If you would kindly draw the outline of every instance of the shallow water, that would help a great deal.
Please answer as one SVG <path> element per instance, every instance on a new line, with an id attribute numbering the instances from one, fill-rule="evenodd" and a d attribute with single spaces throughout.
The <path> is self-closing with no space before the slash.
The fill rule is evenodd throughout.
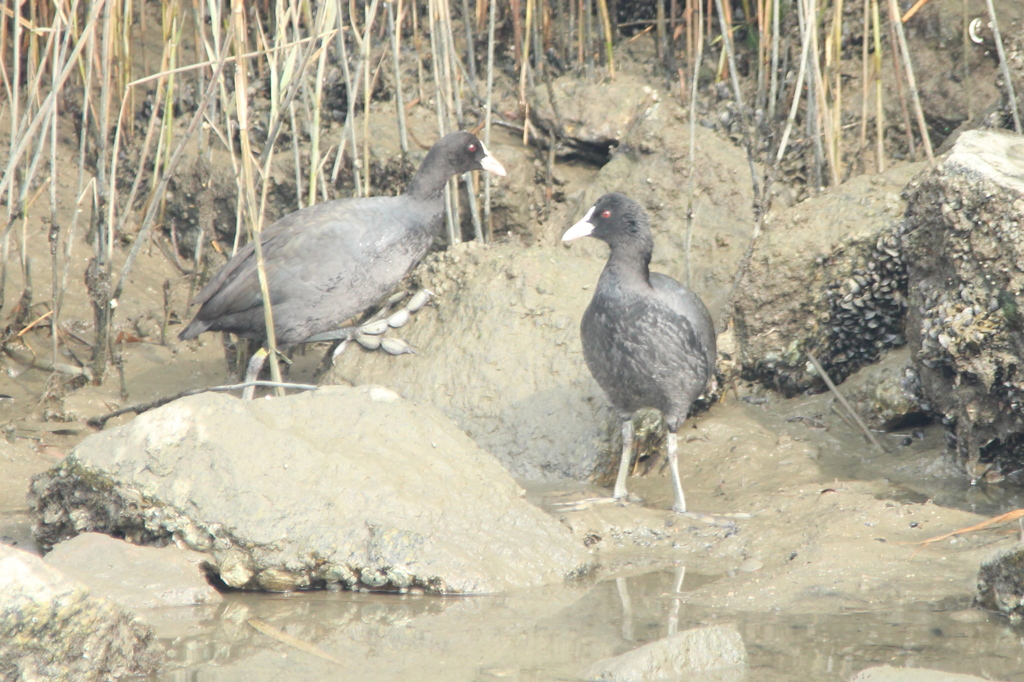
<path id="1" fill-rule="evenodd" d="M 895 604 L 887 612 L 842 612 L 823 614 L 729 612 L 689 604 L 674 596 L 677 573 L 669 569 L 589 585 L 503 596 L 447 598 L 324 592 L 274 596 L 234 594 L 189 633 L 163 640 L 181 666 L 162 673 L 159 680 L 309 680 L 320 679 L 434 682 L 460 680 L 469 682 L 575 680 L 588 665 L 682 630 L 715 624 L 733 625 L 742 636 L 749 664 L 745 673 L 735 670 L 717 678 L 695 677 L 686 679 L 770 680 L 845 680 L 858 671 L 876 665 L 923 667 L 1005 680 L 1024 680 L 1024 648 L 1019 637 L 997 618 L 969 608 L 969 600 L 939 604 Z M 245 624 L 246 618 L 258 619 L 337 658 L 337 662 L 325 660 L 266 635 Z M 729 576 L 684 575 L 682 594 L 710 580 L 728 580 Z"/>

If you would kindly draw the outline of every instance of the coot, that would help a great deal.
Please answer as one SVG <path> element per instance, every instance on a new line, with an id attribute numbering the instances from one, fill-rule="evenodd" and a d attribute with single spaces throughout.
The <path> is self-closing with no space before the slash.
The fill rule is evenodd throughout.
<path id="1" fill-rule="evenodd" d="M 504 177 L 505 170 L 474 134 L 456 131 L 443 137 L 431 148 L 402 196 L 341 199 L 318 204 L 286 215 L 262 231 L 262 247 L 273 313 L 277 345 L 282 347 L 327 338 L 345 322 L 380 301 L 425 254 L 444 224 L 443 187 L 452 176 L 471 170 L 485 170 Z M 253 244 L 240 249 L 199 293 L 195 301 L 200 307 L 194 318 L 178 335 L 185 341 L 205 331 L 228 331 L 247 338 L 266 339 L 266 331 Z"/>
<path id="2" fill-rule="evenodd" d="M 581 323 L 581 338 L 586 364 L 622 418 L 623 449 L 613 495 L 617 499 L 626 497 L 626 484 L 633 444 L 632 413 L 642 407 L 661 410 L 668 428 L 668 455 L 675 491 L 674 511 L 684 513 L 686 509 L 677 463 L 677 430 L 686 417 L 694 400 L 705 390 L 713 376 L 716 357 L 716 338 L 712 318 L 702 300 L 693 292 L 667 275 L 648 272 L 654 244 L 647 215 L 638 203 L 617 192 L 603 195 L 580 221 L 564 232 L 563 242 L 590 235 L 608 243 L 610 255 Z"/>

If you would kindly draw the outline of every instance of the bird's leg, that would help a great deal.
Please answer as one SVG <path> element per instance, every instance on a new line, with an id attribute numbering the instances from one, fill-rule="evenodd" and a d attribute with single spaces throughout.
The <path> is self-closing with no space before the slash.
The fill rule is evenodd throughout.
<path id="1" fill-rule="evenodd" d="M 634 434 L 631 416 L 627 415 L 622 418 L 622 451 L 617 475 L 613 490 L 613 498 L 618 500 L 627 497 L 626 483 L 628 476 L 632 459 L 633 441 Z"/>
<path id="2" fill-rule="evenodd" d="M 251 384 L 259 379 L 259 375 L 266 360 L 269 356 L 269 350 L 265 347 L 261 347 L 257 352 L 253 354 L 249 360 L 243 382 L 247 384 Z M 242 398 L 246 400 L 253 400 L 256 387 L 255 385 L 248 385 L 243 389 Z M 290 366 L 292 364 L 292 360 L 280 351 L 276 351 L 280 359 Z"/>
<path id="3" fill-rule="evenodd" d="M 671 472 L 675 496 L 675 502 L 671 510 L 678 514 L 707 524 L 735 529 L 737 525 L 730 519 L 739 518 L 751 518 L 750 514 L 743 513 L 727 514 L 714 514 L 694 512 L 687 512 L 678 466 L 678 458 L 677 454 L 678 444 L 677 434 L 675 429 L 670 428 L 668 433 L 667 456 Z"/>
<path id="4" fill-rule="evenodd" d="M 678 513 L 686 513 L 685 497 L 682 488 L 678 465 L 677 451 L 678 445 L 677 434 L 675 430 L 668 431 L 667 456 L 669 463 L 675 495 L 675 502 L 673 505 L 672 510 Z"/>
<path id="5" fill-rule="evenodd" d="M 251 384 L 243 388 L 242 399 L 247 400 L 253 400 L 256 386 L 251 383 L 256 381 L 269 353 L 265 347 L 261 347 L 249 360 L 244 379 L 244 383 Z"/>

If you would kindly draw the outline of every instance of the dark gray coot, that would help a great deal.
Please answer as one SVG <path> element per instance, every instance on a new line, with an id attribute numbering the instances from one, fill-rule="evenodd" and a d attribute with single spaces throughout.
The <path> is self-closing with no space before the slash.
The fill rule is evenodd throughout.
<path id="1" fill-rule="evenodd" d="M 443 188 L 451 176 L 473 170 L 485 170 L 504 177 L 505 170 L 474 134 L 460 131 L 443 136 L 429 151 L 404 194 L 398 196 L 341 199 L 314 205 L 284 216 L 262 231 L 261 240 L 278 346 L 288 347 L 341 328 L 342 324 L 382 300 L 425 254 L 441 230 L 444 216 Z M 240 249 L 200 292 L 194 301 L 201 306 L 192 321 L 178 334 L 181 340 L 193 339 L 204 331 L 225 331 L 264 341 L 266 333 L 253 244 Z"/>
<path id="2" fill-rule="evenodd" d="M 668 455 L 675 491 L 673 510 L 684 514 L 686 507 L 677 464 L 677 430 L 687 416 L 694 400 L 705 390 L 713 376 L 716 358 L 716 339 L 713 320 L 702 300 L 693 292 L 667 275 L 648 272 L 654 244 L 648 217 L 640 205 L 620 193 L 604 194 L 580 221 L 567 230 L 561 239 L 568 241 L 587 235 L 608 243 L 611 252 L 581 323 L 581 338 L 586 364 L 622 418 L 623 450 L 613 495 L 616 499 L 625 497 L 633 437 L 631 414 L 642 407 L 661 410 L 668 428 Z"/>

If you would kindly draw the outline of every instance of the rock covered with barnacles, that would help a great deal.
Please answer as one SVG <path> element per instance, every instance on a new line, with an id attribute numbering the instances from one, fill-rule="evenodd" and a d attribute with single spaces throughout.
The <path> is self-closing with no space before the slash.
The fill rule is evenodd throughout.
<path id="1" fill-rule="evenodd" d="M 1024 466 L 1024 237 L 1024 138 L 1000 132 L 976 130 L 963 133 L 947 156 L 935 168 L 919 177 L 907 190 L 907 231 L 902 240 L 908 266 L 909 289 L 908 337 L 920 378 L 926 406 L 955 428 L 957 455 L 971 476 L 993 479 Z"/>
<path id="2" fill-rule="evenodd" d="M 34 555 L 0 542 L 0 680 L 49 680 L 73 682 L 95 682 L 131 678 L 154 673 L 163 657 L 150 626 L 110 600 L 94 595 L 84 584 L 69 578 Z"/>
<path id="3" fill-rule="evenodd" d="M 35 536 L 43 548 L 81 532 L 94 531 L 120 536 L 138 544 L 177 545 L 210 554 L 211 569 L 230 588 L 282 591 L 338 585 L 353 589 L 463 593 L 496 592 L 563 581 L 589 569 L 590 554 L 572 538 L 567 529 L 524 499 L 522 490 L 496 461 L 436 410 L 416 405 L 381 387 L 327 387 L 314 392 L 270 400 L 246 401 L 211 393 L 186 398 L 144 414 L 129 423 L 86 438 L 59 466 L 34 478 L 29 503 L 36 515 Z"/>
<path id="4" fill-rule="evenodd" d="M 735 329 L 745 375 L 790 396 L 808 389 L 821 390 L 825 387 L 808 360 L 807 352 L 812 352 L 837 384 L 863 366 L 876 361 L 885 350 L 903 345 L 906 286 L 906 267 L 898 237 L 904 205 L 899 193 L 922 164 L 907 164 L 878 175 L 865 175 L 828 190 L 814 198 L 765 216 L 763 231 L 755 243 L 748 268 L 739 283 L 735 298 Z"/>
<path id="5" fill-rule="evenodd" d="M 977 584 L 978 594 L 976 600 L 979 606 L 988 610 L 1000 612 L 1010 617 L 1013 622 L 1020 624 L 1024 618 L 1024 543 L 1018 543 L 1014 546 L 997 552 L 981 563 Z"/>

